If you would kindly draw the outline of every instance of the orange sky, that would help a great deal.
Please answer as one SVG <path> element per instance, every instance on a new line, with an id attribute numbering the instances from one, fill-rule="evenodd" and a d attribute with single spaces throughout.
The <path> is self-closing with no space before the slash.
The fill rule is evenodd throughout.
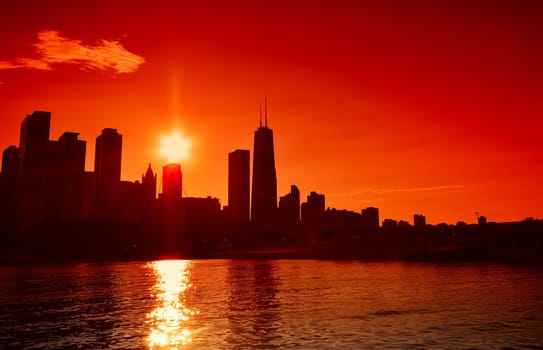
<path id="1" fill-rule="evenodd" d="M 0 2 L 0 147 L 18 143 L 20 121 L 34 110 L 52 111 L 52 138 L 57 139 L 63 131 L 77 131 L 87 143 L 87 170 L 93 170 L 94 140 L 104 127 L 117 128 L 124 137 L 122 179 L 138 180 L 150 161 L 156 171 L 165 163 L 158 154 L 161 136 L 177 129 L 192 139 L 191 158 L 182 163 L 185 193 L 191 196 L 217 196 L 227 205 L 227 153 L 237 148 L 252 149 L 252 136 L 258 124 L 258 109 L 268 91 L 270 127 L 274 130 L 279 195 L 287 194 L 290 184 L 297 184 L 304 198 L 311 190 L 326 194 L 326 206 L 356 210 L 369 206 L 379 206 L 381 216 L 412 221 L 412 214 L 425 213 L 428 223 L 474 221 L 476 210 L 492 221 L 521 220 L 529 216 L 541 218 L 543 198 L 543 3 L 536 1 L 414 1 L 381 1 L 361 4 L 357 1 L 299 1 L 260 2 L 224 1 L 217 2 L 151 1 L 26 1 Z"/>

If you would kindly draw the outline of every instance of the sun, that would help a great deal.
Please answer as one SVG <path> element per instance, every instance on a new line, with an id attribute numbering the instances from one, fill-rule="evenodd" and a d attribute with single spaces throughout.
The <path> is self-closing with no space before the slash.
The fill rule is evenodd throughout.
<path id="1" fill-rule="evenodd" d="M 161 139 L 160 155 L 164 157 L 169 163 L 177 163 L 188 158 L 191 145 L 191 140 L 183 136 L 180 132 L 175 131 L 168 135 L 164 135 Z"/>

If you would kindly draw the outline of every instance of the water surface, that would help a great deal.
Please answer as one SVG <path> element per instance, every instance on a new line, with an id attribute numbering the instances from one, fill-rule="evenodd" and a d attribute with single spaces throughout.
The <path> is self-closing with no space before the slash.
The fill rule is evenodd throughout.
<path id="1" fill-rule="evenodd" d="M 171 261 L 19 267 L 0 267 L 0 348 L 53 349 L 65 348 L 184 349 L 343 349 L 422 348 L 445 349 L 458 348 L 497 349 L 510 348 L 543 349 L 543 268 L 530 266 L 393 263 L 344 262 L 296 260 L 248 261 L 219 260 L 197 261 Z"/>

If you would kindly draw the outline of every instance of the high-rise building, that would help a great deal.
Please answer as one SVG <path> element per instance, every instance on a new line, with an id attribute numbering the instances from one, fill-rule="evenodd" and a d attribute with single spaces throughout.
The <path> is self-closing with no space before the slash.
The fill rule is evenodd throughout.
<path id="1" fill-rule="evenodd" d="M 414 217 L 414 227 L 417 228 L 421 228 L 425 227 L 426 223 L 426 218 L 424 215 L 420 214 L 415 214 Z"/>
<path id="2" fill-rule="evenodd" d="M 95 213 L 98 218 L 112 218 L 114 214 L 118 189 L 121 177 L 122 136 L 116 129 L 105 128 L 102 132 L 96 139 L 95 163 L 96 185 L 96 201 L 95 199 L 96 211 Z"/>
<path id="3" fill-rule="evenodd" d="M 71 132 L 64 132 L 57 141 L 49 141 L 49 155 L 47 169 L 48 176 L 47 181 L 46 216 L 53 219 L 80 219 L 86 216 L 83 209 L 84 206 L 83 201 L 86 145 L 86 141 L 80 140 L 78 138 L 79 133 Z"/>
<path id="4" fill-rule="evenodd" d="M 300 192 L 296 185 L 291 185 L 291 189 L 289 193 L 281 197 L 279 203 L 279 212 L 282 225 L 287 226 L 300 223 Z"/>
<path id="5" fill-rule="evenodd" d="M 90 217 L 89 203 L 93 199 L 86 194 L 86 184 L 90 183 L 90 177 L 85 174 L 85 164 L 86 142 L 78 139 L 78 133 L 66 132 L 57 140 L 49 140 L 51 116 L 50 112 L 36 111 L 24 119 L 21 125 L 16 192 L 16 206 L 18 229 L 24 231 L 45 220 L 66 220 L 81 219 Z M 10 152 L 10 160 L 12 171 L 15 164 L 14 147 Z"/>
<path id="6" fill-rule="evenodd" d="M 324 194 L 319 194 L 315 192 L 310 192 L 310 195 L 307 196 L 307 202 L 301 204 L 301 219 L 304 229 L 309 236 L 310 239 L 314 239 L 319 237 L 324 226 L 325 222 L 325 198 Z"/>
<path id="7" fill-rule="evenodd" d="M 171 163 L 163 167 L 163 187 L 162 196 L 167 199 L 180 199 L 182 196 L 182 175 L 181 168 L 180 164 L 176 163 Z"/>
<path id="8" fill-rule="evenodd" d="M 230 153 L 228 157 L 228 220 L 233 223 L 245 222 L 249 221 L 250 215 L 250 151 L 238 149 Z"/>
<path id="9" fill-rule="evenodd" d="M 325 195 L 317 193 L 313 191 L 307 197 L 307 201 L 304 206 L 304 210 L 302 212 L 302 221 L 308 222 L 314 225 L 320 226 L 324 223 L 325 207 Z"/>
<path id="10" fill-rule="evenodd" d="M 49 140 L 50 132 L 51 113 L 43 111 L 35 111 L 26 117 L 21 124 L 19 152 L 20 156 L 23 160 L 31 160 L 35 156 L 45 155 L 47 152 L 47 145 Z"/>
<path id="11" fill-rule="evenodd" d="M 18 230 L 25 231 L 34 225 L 44 220 L 47 194 L 48 163 L 50 150 L 49 143 L 51 112 L 35 111 L 26 117 L 21 124 L 19 150 L 20 170 L 17 186 L 17 216 Z"/>
<path id="12" fill-rule="evenodd" d="M 7 190 L 13 191 L 15 190 L 16 182 L 18 176 L 19 170 L 19 150 L 16 146 L 12 145 L 4 149 L 2 159 L 2 166 L 1 170 L 2 178 L 0 185 L 5 186 Z"/>
<path id="13" fill-rule="evenodd" d="M 17 212 L 16 211 L 16 197 L 17 183 L 19 171 L 19 151 L 17 147 L 13 145 L 11 145 L 3 151 L 2 160 L 2 166 L 0 174 L 0 220 L 3 224 L 3 229 L 7 232 L 14 231 L 15 229 Z M 3 239 L 0 236 L 0 241 Z"/>
<path id="14" fill-rule="evenodd" d="M 153 171 L 150 163 L 145 173 L 142 176 L 143 200 L 145 205 L 148 205 L 153 202 L 156 198 L 156 175 Z"/>
<path id="15" fill-rule="evenodd" d="M 363 208 L 361 213 L 362 215 L 362 227 L 364 231 L 371 232 L 377 232 L 379 229 L 379 212 L 378 208 L 372 207 L 368 207 L 364 209 Z"/>
<path id="16" fill-rule="evenodd" d="M 261 119 L 260 126 L 255 132 L 254 139 L 253 170 L 251 208 L 251 221 L 256 232 L 272 231 L 275 230 L 277 206 L 277 184 L 274 154 L 273 133 L 272 129 L 268 128 L 267 113 L 267 104 L 266 102 L 265 113 L 265 123 L 263 127 Z"/>

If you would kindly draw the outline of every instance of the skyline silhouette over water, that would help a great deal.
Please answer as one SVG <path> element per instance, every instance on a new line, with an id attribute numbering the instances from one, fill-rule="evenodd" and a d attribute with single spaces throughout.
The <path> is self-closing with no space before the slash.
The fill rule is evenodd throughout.
<path id="1" fill-rule="evenodd" d="M 543 349 L 543 102 L 543 1 L 486 0 L 280 1 L 89 0 L 0 1 L 0 239 L 0 349 L 333 349 Z"/>
<path id="2" fill-rule="evenodd" d="M 201 198 L 183 196 L 183 177 L 180 163 L 171 163 L 164 166 L 162 174 L 162 191 L 157 195 L 157 176 L 150 163 L 139 182 L 121 181 L 122 136 L 116 129 L 106 128 L 96 139 L 94 172 L 85 171 L 86 142 L 78 139 L 78 132 L 66 132 L 57 140 L 50 140 L 51 112 L 36 111 L 26 117 L 21 124 L 20 143 L 3 149 L 0 196 L 1 222 L 6 229 L 1 239 L 7 244 L 3 255 L 28 255 L 27 247 L 32 247 L 34 257 L 73 254 L 68 260 L 77 258 L 71 249 L 84 251 L 85 259 L 132 259 L 142 256 L 156 257 L 165 255 L 209 257 L 225 255 L 231 257 L 256 256 L 268 254 L 275 256 L 380 259 L 404 259 L 537 260 L 542 258 L 542 221 L 531 218 L 519 223 L 493 223 L 477 213 L 477 225 L 470 225 L 460 221 L 455 224 L 427 225 L 424 214 L 414 214 L 412 223 L 385 218 L 381 222 L 378 207 L 367 207 L 358 212 L 325 207 L 325 195 L 312 191 L 303 204 L 296 184 L 278 202 L 273 131 L 268 127 L 267 100 L 263 117 L 254 135 L 254 151 L 251 178 L 249 161 L 250 151 L 238 149 L 228 155 L 228 205 L 221 207 L 220 199 L 209 196 Z M 74 231 L 81 235 L 68 237 Z"/>

